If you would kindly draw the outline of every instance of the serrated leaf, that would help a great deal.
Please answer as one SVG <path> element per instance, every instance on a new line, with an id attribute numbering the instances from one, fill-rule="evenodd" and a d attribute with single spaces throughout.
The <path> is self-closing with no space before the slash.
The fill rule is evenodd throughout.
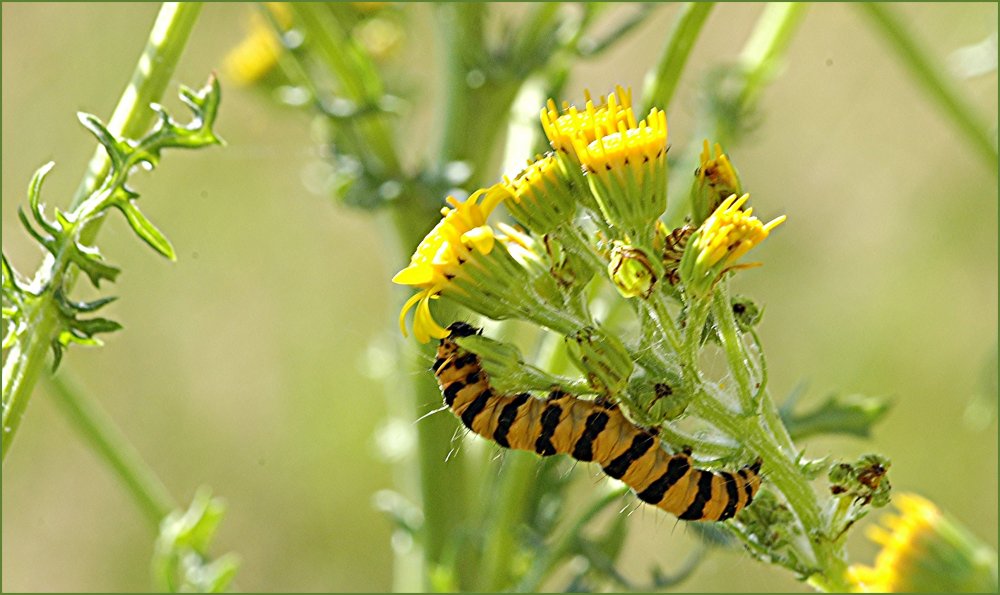
<path id="1" fill-rule="evenodd" d="M 120 269 L 105 262 L 96 248 L 90 247 L 85 247 L 76 242 L 73 249 L 69 250 L 69 257 L 88 277 L 95 287 L 100 287 L 100 281 L 104 279 L 115 281 L 120 271 Z"/>
<path id="2" fill-rule="evenodd" d="M 141 212 L 133 202 L 120 202 L 115 205 L 125 216 L 133 231 L 146 243 L 160 254 L 172 261 L 176 261 L 176 254 L 170 242 Z"/>
<path id="3" fill-rule="evenodd" d="M 60 303 L 67 305 L 77 312 L 84 313 L 94 312 L 104 306 L 117 300 L 118 296 L 110 296 L 87 302 L 79 302 L 66 299 Z"/>
<path id="4" fill-rule="evenodd" d="M 797 440 L 810 436 L 825 434 L 845 434 L 866 438 L 871 436 L 871 427 L 885 417 L 892 404 L 886 397 L 876 397 L 857 394 L 845 395 L 833 393 L 822 404 L 807 413 L 798 414 L 783 408 L 781 412 L 781 416 L 792 438 Z"/>

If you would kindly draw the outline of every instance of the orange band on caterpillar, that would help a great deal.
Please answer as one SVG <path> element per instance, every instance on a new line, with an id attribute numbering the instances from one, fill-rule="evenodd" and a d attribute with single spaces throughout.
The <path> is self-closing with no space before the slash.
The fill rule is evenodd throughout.
<path id="1" fill-rule="evenodd" d="M 468 429 L 507 448 L 533 451 L 543 456 L 567 454 L 578 460 L 598 463 L 606 474 L 622 481 L 634 490 L 638 498 L 688 521 L 716 521 L 729 519 L 751 503 L 760 486 L 760 460 L 733 473 L 708 471 L 696 468 L 687 452 L 671 455 L 662 448 L 658 437 L 627 419 L 616 405 L 582 399 L 556 391 L 546 401 L 524 393 L 516 395 L 498 394 L 492 387 L 478 356 L 459 347 L 452 338 L 478 334 L 480 330 L 458 321 L 449 327 L 450 335 L 441 341 L 433 368 L 443 394 L 445 403 Z"/>

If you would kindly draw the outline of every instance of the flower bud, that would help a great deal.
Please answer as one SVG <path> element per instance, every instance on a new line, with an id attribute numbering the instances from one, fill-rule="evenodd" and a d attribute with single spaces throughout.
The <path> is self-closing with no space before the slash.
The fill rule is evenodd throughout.
<path id="1" fill-rule="evenodd" d="M 714 144 L 714 157 L 710 149 L 709 141 L 705 139 L 699 166 L 695 173 L 696 180 L 692 190 L 691 202 L 695 224 L 699 224 L 703 221 L 727 198 L 733 194 L 742 195 L 742 188 L 738 174 L 718 143 Z"/>
<path id="2" fill-rule="evenodd" d="M 569 355 L 579 370 L 583 372 L 589 383 L 598 393 L 608 396 L 616 395 L 623 392 L 634 367 L 633 361 L 624 346 L 615 336 L 604 333 L 592 327 L 587 327 L 571 335 L 567 335 L 566 339 Z"/>
<path id="3" fill-rule="evenodd" d="M 649 258 L 643 250 L 628 245 L 622 242 L 615 241 L 612 248 L 610 261 L 608 267 L 608 273 L 620 294 L 626 298 L 638 297 L 647 298 L 652 292 L 658 279 L 658 273 L 655 260 Z"/>
<path id="4" fill-rule="evenodd" d="M 667 175 L 667 123 L 665 113 L 653 108 L 647 119 L 637 123 L 629 110 L 629 123 L 619 122 L 616 129 L 603 129 L 594 141 L 587 143 L 583 137 L 573 139 L 576 152 L 586 172 L 589 185 L 605 219 L 611 227 L 621 229 L 624 236 L 631 238 L 632 242 L 645 245 L 651 244 L 655 220 L 663 213 L 666 207 Z"/>
<path id="5" fill-rule="evenodd" d="M 502 185 L 509 193 L 509 197 L 504 201 L 509 213 L 534 233 L 541 235 L 551 232 L 559 226 L 572 220 L 575 214 L 577 205 L 570 186 L 570 181 L 560 167 L 554 154 L 550 153 L 543 157 L 539 156 L 512 179 L 505 177 Z"/>
<path id="6" fill-rule="evenodd" d="M 648 427 L 658 426 L 667 421 L 676 419 L 682 415 L 691 401 L 691 395 L 683 389 L 680 378 L 662 379 L 655 382 L 647 376 L 636 376 L 629 381 L 627 394 L 630 414 L 641 425 Z"/>

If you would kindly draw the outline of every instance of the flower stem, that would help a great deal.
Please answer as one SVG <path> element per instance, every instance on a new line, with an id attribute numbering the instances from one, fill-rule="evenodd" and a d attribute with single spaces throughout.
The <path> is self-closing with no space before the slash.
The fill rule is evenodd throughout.
<path id="1" fill-rule="evenodd" d="M 92 449 L 97 452 L 118 476 L 132 495 L 154 529 L 158 531 L 161 520 L 178 507 L 157 475 L 142 459 L 140 455 L 96 400 L 63 373 L 59 375 L 46 377 L 46 383 L 54 400 Z"/>
<path id="2" fill-rule="evenodd" d="M 499 592 L 507 588 L 511 577 L 512 561 L 519 549 L 519 535 L 518 526 L 523 522 L 527 504 L 525 495 L 531 493 L 530 486 L 532 480 L 537 474 L 539 461 L 537 456 L 529 452 L 509 451 L 506 455 L 494 513 L 491 517 L 485 530 L 486 540 L 482 561 L 480 588 L 487 592 Z"/>
<path id="3" fill-rule="evenodd" d="M 113 134 L 140 133 L 149 127 L 155 114 L 148 104 L 159 101 L 170 79 L 201 8 L 201 3 L 165 3 L 158 14 L 145 49 L 129 84 L 119 101 L 108 127 Z M 12 347 L 4 364 L 3 379 L 2 458 L 5 461 L 22 419 L 35 384 L 44 365 L 46 353 L 57 327 L 58 313 L 53 292 L 47 291 L 29 304 L 24 313 L 27 327 L 22 340 Z M 48 254 L 36 276 L 35 285 L 43 287 L 65 275 L 64 292 L 70 289 L 76 276 L 76 269 L 71 269 L 69 258 L 55 258 Z M 110 163 L 103 149 L 99 149 L 88 169 L 73 201 L 72 209 L 82 205 L 106 174 Z M 98 218 L 81 230 L 81 241 L 86 244 L 95 237 L 103 218 Z"/>
<path id="4" fill-rule="evenodd" d="M 752 400 L 750 375 L 747 368 L 748 362 L 745 350 L 739 335 L 728 292 L 728 283 L 722 281 L 713 296 L 712 309 L 720 336 L 721 342 L 727 358 L 730 371 L 736 381 L 739 399 L 745 416 L 754 413 L 756 409 Z"/>
<path id="5" fill-rule="evenodd" d="M 152 123 L 155 114 L 149 104 L 161 101 L 202 7 L 202 2 L 166 2 L 161 7 L 140 60 L 107 125 L 108 130 L 117 137 L 134 138 L 144 133 Z M 106 176 L 110 166 L 110 160 L 103 147 L 98 147 L 88 165 L 88 169 L 75 194 L 71 208 L 79 205 L 91 194 Z"/>
<path id="6" fill-rule="evenodd" d="M 966 138 L 970 145 L 989 167 L 993 175 L 997 176 L 997 149 L 988 134 L 988 127 L 961 95 L 944 71 L 905 28 L 892 9 L 875 2 L 864 2 L 858 6 L 891 47 L 916 81 Z"/>
<path id="7" fill-rule="evenodd" d="M 638 111 L 644 113 L 651 105 L 667 111 L 675 92 L 689 55 L 697 39 L 708 16 L 714 7 L 715 2 L 685 2 L 681 7 L 670 32 L 658 65 L 647 79 L 642 105 L 646 106 Z"/>

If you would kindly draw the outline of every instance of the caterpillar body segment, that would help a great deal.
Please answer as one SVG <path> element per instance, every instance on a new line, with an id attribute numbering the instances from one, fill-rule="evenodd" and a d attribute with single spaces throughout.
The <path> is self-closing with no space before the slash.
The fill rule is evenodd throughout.
<path id="1" fill-rule="evenodd" d="M 501 394 L 494 390 L 478 356 L 459 347 L 453 338 L 477 334 L 480 330 L 459 321 L 448 328 L 452 333 L 441 341 L 433 368 L 447 405 L 469 430 L 508 448 L 533 451 L 540 455 L 567 454 L 580 461 L 598 463 L 607 475 L 620 480 L 634 490 L 638 498 L 686 520 L 699 521 L 716 521 L 729 519 L 751 503 L 760 487 L 760 460 L 733 473 L 696 469 L 688 451 L 671 455 L 662 447 L 656 435 L 628 420 L 617 406 L 607 402 L 586 400 L 557 391 L 545 400 L 522 394 Z"/>

